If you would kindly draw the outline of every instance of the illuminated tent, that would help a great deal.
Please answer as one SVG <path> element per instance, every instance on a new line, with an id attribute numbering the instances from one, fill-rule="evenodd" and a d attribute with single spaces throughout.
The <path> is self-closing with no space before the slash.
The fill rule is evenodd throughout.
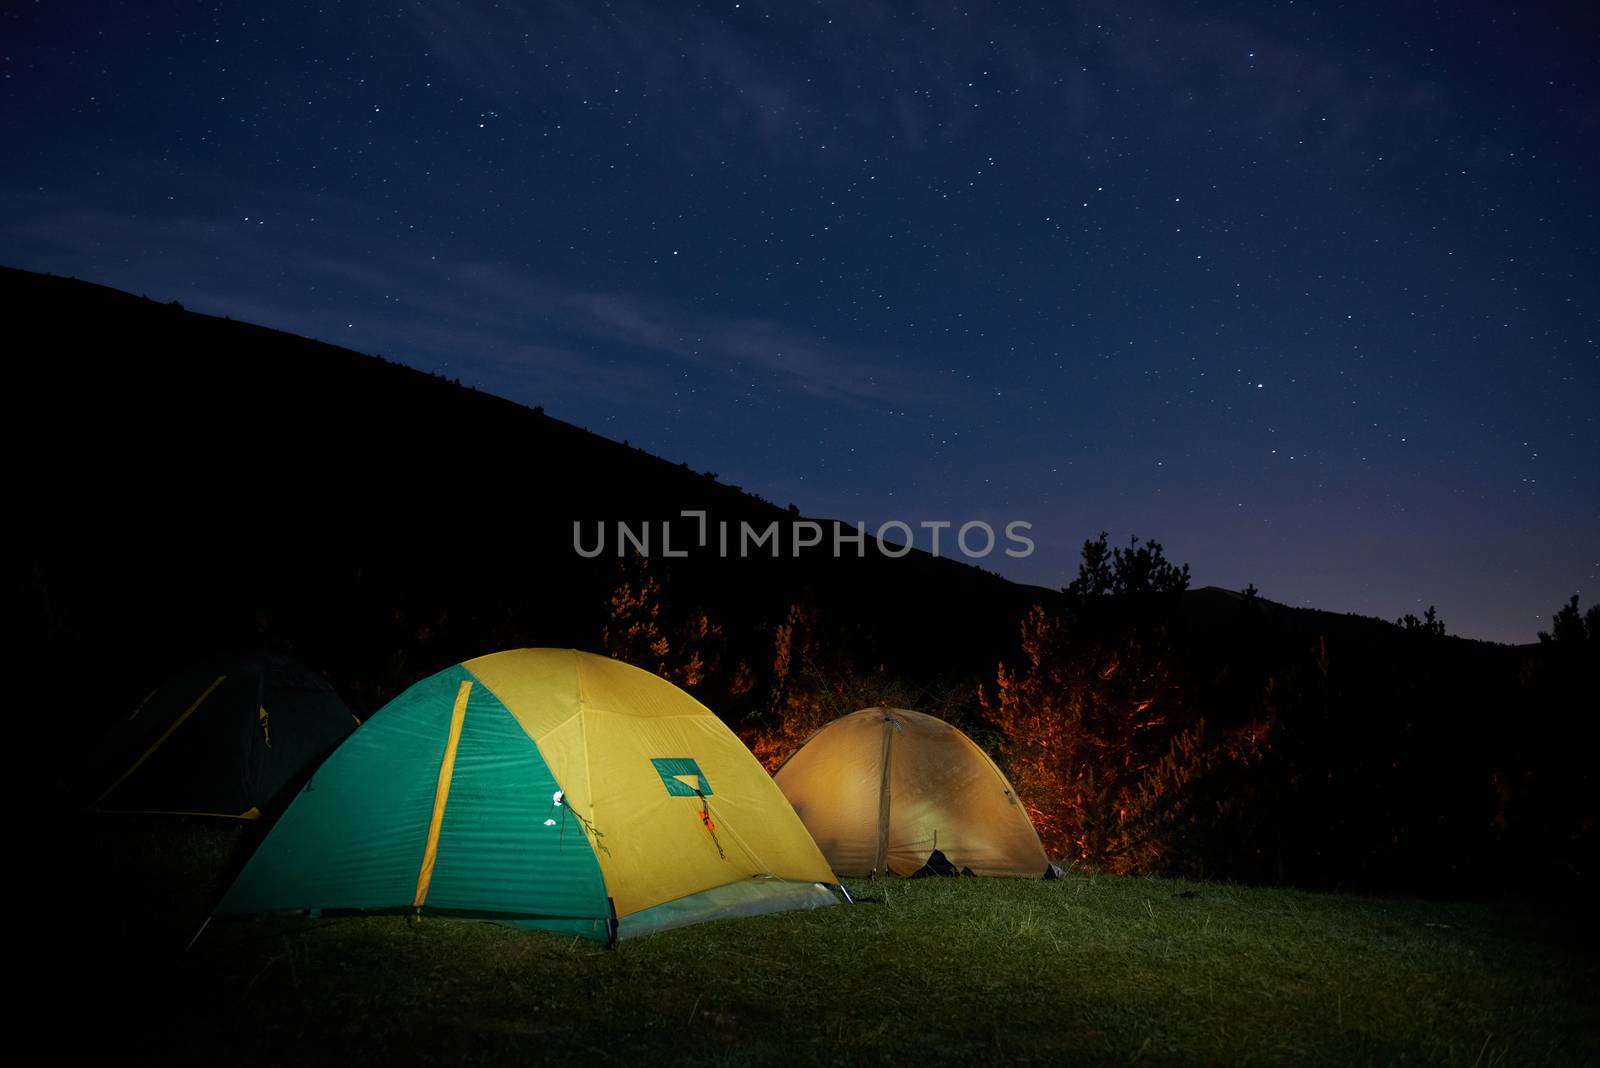
<path id="1" fill-rule="evenodd" d="M 878 707 L 843 716 L 819 730 L 779 768 L 774 777 L 835 871 L 844 876 L 913 875 L 948 864 L 973 874 L 1038 877 L 1056 874 L 1025 811 L 1003 774 L 980 748 L 953 725 L 919 712 Z"/>
<path id="2" fill-rule="evenodd" d="M 254 819 L 301 784 L 320 760 L 358 725 L 356 719 L 325 680 L 296 661 L 273 653 L 256 652 L 216 658 L 189 668 L 150 694 L 126 721 L 118 725 L 89 761 L 88 792 L 101 811 L 179 814 Z"/>
<path id="3" fill-rule="evenodd" d="M 416 910 L 503 920 L 607 941 L 708 919 L 833 904 L 835 876 L 783 796 L 745 746 L 710 711 L 665 679 L 617 661 L 570 650 L 518 649 L 470 660 L 417 683 L 379 711 L 330 757 L 288 808 L 217 908 L 220 915 L 305 910 Z"/>

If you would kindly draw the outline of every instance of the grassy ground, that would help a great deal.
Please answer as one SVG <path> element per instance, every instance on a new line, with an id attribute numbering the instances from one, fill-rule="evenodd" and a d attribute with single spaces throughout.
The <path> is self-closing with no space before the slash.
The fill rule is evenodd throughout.
<path id="1" fill-rule="evenodd" d="M 220 1063 L 862 1063 L 970 1059 L 1027 1062 L 1132 1063 L 1540 1064 L 1600 1062 L 1593 946 L 1557 933 L 1555 916 L 1500 906 L 1404 902 L 1156 880 L 1102 878 L 1041 882 L 968 879 L 856 884 L 857 906 L 705 924 L 623 944 L 619 949 L 482 923 L 390 917 L 328 919 L 290 927 L 251 922 L 212 931 L 166 975 L 142 961 L 120 985 L 131 1025 L 119 1025 L 142 1057 Z"/>

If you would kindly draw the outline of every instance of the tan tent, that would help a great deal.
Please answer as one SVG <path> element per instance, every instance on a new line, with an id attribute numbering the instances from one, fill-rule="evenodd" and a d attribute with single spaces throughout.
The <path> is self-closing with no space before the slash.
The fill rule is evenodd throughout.
<path id="1" fill-rule="evenodd" d="M 972 874 L 1038 877 L 1054 873 L 1029 818 L 1004 775 L 973 741 L 951 724 L 918 712 L 878 707 L 846 715 L 818 731 L 778 769 L 774 778 L 838 875 L 857 877 L 918 874 L 937 850 L 959 871 L 969 869 Z"/>

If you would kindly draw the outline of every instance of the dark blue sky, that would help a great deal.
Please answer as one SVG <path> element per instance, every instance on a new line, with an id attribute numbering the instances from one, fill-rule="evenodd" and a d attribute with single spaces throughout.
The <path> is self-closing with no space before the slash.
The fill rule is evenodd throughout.
<path id="1" fill-rule="evenodd" d="M 1453 633 L 1526 642 L 1571 592 L 1600 593 L 1600 174 L 1600 31 L 1581 5 L 1140 4 L 599 3 L 206 5 L 10 3 L 0 17 L 0 259 L 15 266 L 74 275 L 439 370 L 815 514 L 852 520 L 1030 520 L 1039 552 L 987 565 L 1017 579 L 1059 586 L 1074 574 L 1077 545 L 1100 530 L 1160 539 L 1201 585 L 1257 586 L 1272 599 L 1392 618 L 1436 603 Z"/>

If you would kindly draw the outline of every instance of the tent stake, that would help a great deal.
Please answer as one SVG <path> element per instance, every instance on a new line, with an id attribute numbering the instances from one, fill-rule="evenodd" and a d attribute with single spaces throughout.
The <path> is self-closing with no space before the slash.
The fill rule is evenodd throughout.
<path id="1" fill-rule="evenodd" d="M 185 953 L 192 949 L 201 936 L 209 926 L 211 916 L 208 915 L 194 934 L 185 947 Z"/>

